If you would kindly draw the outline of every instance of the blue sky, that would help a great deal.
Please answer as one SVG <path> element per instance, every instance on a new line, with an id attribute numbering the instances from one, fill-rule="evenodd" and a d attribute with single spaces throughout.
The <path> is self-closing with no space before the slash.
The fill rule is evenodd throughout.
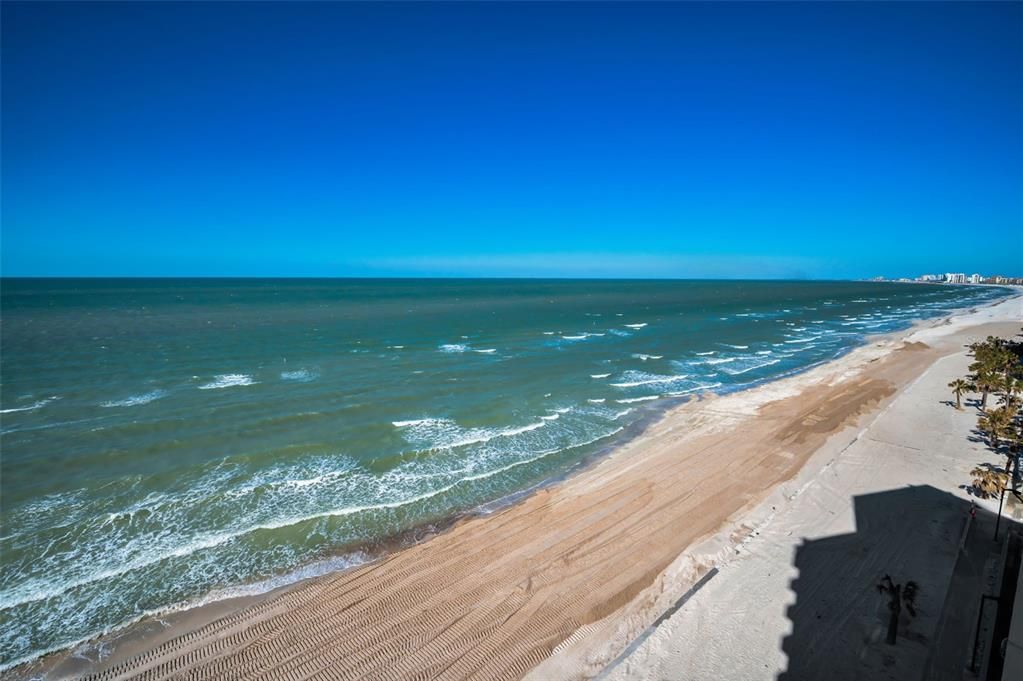
<path id="1" fill-rule="evenodd" d="M 951 271 L 1023 273 L 1023 3 L 663 4 L 330 4 L 2 3 L 2 271 L 4 275 L 450 276 L 857 277 Z"/>

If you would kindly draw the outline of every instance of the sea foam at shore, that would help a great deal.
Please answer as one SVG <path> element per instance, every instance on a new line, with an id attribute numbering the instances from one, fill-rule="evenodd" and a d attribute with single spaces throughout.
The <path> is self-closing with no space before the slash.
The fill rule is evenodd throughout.
<path id="1" fill-rule="evenodd" d="M 862 283 L 728 282 L 86 281 L 6 280 L 3 287 L 2 422 L 4 522 L 0 539 L 0 611 L 5 623 L 0 642 L 5 667 L 148 614 L 211 596 L 279 585 L 283 575 L 307 576 L 311 565 L 350 565 L 333 557 L 356 553 L 368 543 L 507 495 L 563 473 L 672 397 L 739 389 L 831 359 L 876 334 L 1006 296 L 1005 289 Z"/>

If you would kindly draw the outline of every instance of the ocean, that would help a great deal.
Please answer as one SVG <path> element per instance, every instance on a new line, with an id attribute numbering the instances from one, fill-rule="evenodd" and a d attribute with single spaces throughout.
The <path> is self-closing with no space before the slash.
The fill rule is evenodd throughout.
<path id="1" fill-rule="evenodd" d="M 690 395 L 739 390 L 825 362 L 863 343 L 868 335 L 905 328 L 914 321 L 988 303 L 1008 295 L 1004 288 L 857 282 L 474 280 L 3 279 L 0 283 L 0 669 L 70 645 L 151 614 L 236 595 L 257 593 L 307 576 L 359 564 L 396 536 L 502 500 L 567 473 L 637 430 L 642 420 Z"/>

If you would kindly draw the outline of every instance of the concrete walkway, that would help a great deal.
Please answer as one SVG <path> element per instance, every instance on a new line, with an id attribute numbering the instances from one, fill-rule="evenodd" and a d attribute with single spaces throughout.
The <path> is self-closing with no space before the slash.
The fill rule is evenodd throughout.
<path id="1" fill-rule="evenodd" d="M 982 444 L 968 439 L 977 421 L 974 409 L 956 410 L 948 404 L 947 382 L 966 373 L 969 360 L 960 343 L 899 395 L 852 440 L 837 438 L 818 453 L 817 472 L 792 494 L 785 506 L 768 510 L 769 519 L 711 581 L 612 671 L 611 680 L 867 678 L 921 679 L 935 644 L 942 652 L 930 662 L 934 678 L 962 680 L 953 673 L 963 668 L 976 614 L 976 584 L 983 569 L 991 533 L 985 522 L 968 536 L 967 558 L 953 574 L 971 498 L 959 487 L 969 481 L 969 470 L 980 462 L 995 460 Z M 887 604 L 874 585 L 887 572 L 898 582 L 919 582 L 918 617 L 909 619 L 896 647 L 884 645 Z M 949 582 L 964 592 L 949 601 L 956 617 L 941 617 Z M 1003 329 L 978 329 L 978 337 L 989 332 L 1011 333 L 1012 324 Z"/>

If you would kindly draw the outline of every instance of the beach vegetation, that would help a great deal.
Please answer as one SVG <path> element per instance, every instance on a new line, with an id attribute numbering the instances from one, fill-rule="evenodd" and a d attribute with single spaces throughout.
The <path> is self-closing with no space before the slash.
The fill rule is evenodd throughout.
<path id="1" fill-rule="evenodd" d="M 1023 333 L 1012 340 L 990 336 L 983 341 L 973 343 L 968 346 L 974 360 L 969 367 L 969 377 L 952 381 L 949 386 L 957 397 L 957 407 L 959 407 L 959 390 L 981 392 L 980 410 L 976 428 L 993 451 L 1006 457 L 1004 469 L 1000 470 L 989 465 L 972 469 L 973 488 L 981 497 L 996 496 L 1011 486 L 1014 490 L 1019 480 L 1019 459 L 1023 445 Z M 991 394 L 996 396 L 995 404 L 989 407 L 988 400 Z"/>
<path id="2" fill-rule="evenodd" d="M 968 380 L 961 378 L 956 378 L 947 385 L 951 389 L 956 400 L 955 406 L 957 410 L 962 410 L 962 401 L 961 403 L 962 394 L 973 390 L 973 386 Z"/>
<path id="3" fill-rule="evenodd" d="M 977 496 L 984 499 L 998 497 L 1008 484 L 1009 480 L 1009 475 L 1004 471 L 996 467 L 988 465 L 975 467 L 970 473 L 972 480 L 972 492 Z"/>

